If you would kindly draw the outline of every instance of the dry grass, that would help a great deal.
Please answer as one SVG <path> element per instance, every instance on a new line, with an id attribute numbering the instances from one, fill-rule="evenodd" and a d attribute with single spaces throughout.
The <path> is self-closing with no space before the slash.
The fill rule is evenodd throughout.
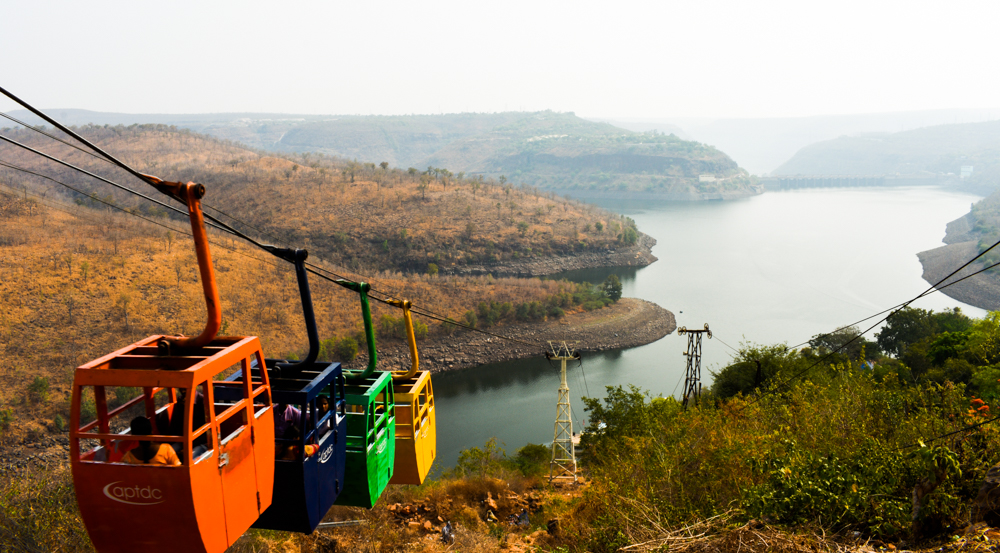
<path id="1" fill-rule="evenodd" d="M 205 201 L 266 232 L 262 238 L 307 248 L 333 263 L 365 272 L 392 269 L 424 273 L 432 262 L 444 269 L 469 263 L 496 263 L 562 254 L 583 249 L 606 249 L 616 247 L 622 221 L 618 216 L 596 208 L 507 183 L 418 174 L 310 154 L 286 156 L 250 150 L 234 144 L 162 126 L 141 126 L 125 128 L 85 127 L 79 132 L 141 171 L 169 180 L 198 181 L 209 188 Z M 1 144 L 0 159 L 38 171 L 125 206 L 143 207 L 133 198 L 8 144 Z M 146 192 L 152 190 L 119 170 L 29 130 L 8 130 L 2 132 L 19 141 Z M 51 196 L 65 193 L 50 182 L 1 168 L 0 179 Z"/>
<path id="2" fill-rule="evenodd" d="M 14 405 L 19 420 L 37 420 L 50 428 L 56 413 L 68 419 L 66 408 L 73 367 L 152 334 L 171 333 L 197 334 L 204 325 L 205 308 L 190 239 L 182 236 L 168 241 L 163 229 L 127 216 L 74 207 L 64 212 L 0 192 L 0 237 L 16 234 L 22 238 L 16 244 L 0 245 L 0 349 L 5 363 L 0 364 L 0 408 Z M 221 296 L 225 335 L 259 335 L 266 355 L 278 357 L 308 349 L 296 282 L 290 264 L 277 264 L 258 252 L 216 236 L 212 252 Z M 539 301 L 562 289 L 564 284 L 538 280 L 412 276 L 385 272 L 370 280 L 374 286 L 456 319 L 481 301 Z M 321 338 L 354 334 L 362 323 L 357 295 L 330 283 L 313 278 L 311 284 Z M 48 398 L 28 398 L 25 387 L 37 377 L 49 378 Z M 399 316 L 397 310 L 380 304 L 372 305 L 375 318 L 385 313 Z"/>

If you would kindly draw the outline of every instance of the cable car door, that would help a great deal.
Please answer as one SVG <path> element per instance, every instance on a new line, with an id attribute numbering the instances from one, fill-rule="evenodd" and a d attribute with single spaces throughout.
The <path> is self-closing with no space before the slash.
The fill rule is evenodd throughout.
<path id="1" fill-rule="evenodd" d="M 213 381 L 214 409 L 220 437 L 220 450 L 217 460 L 223 490 L 227 534 L 232 542 L 257 519 L 260 513 L 260 499 L 257 493 L 257 482 L 256 459 L 254 455 L 254 439 L 252 402 L 250 398 L 250 382 L 235 382 Z"/>

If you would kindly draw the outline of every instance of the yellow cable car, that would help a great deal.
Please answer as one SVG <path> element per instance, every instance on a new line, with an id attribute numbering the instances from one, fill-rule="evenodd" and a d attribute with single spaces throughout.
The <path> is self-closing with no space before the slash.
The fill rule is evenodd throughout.
<path id="1" fill-rule="evenodd" d="M 396 451 L 393 476 L 389 483 L 419 485 L 424 481 L 436 456 L 436 423 L 434 399 L 430 371 L 418 371 L 419 361 L 410 309 L 411 305 L 408 300 L 388 300 L 389 304 L 402 308 L 411 357 L 411 370 L 393 373 L 393 387 L 395 399 L 395 446 Z"/>

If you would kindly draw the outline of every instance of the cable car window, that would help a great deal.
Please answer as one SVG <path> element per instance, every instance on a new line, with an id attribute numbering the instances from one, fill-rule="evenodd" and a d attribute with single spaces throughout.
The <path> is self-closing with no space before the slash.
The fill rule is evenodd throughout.
<path id="1" fill-rule="evenodd" d="M 94 386 L 80 386 L 79 431 L 83 433 L 97 434 L 99 431 Z M 83 438 L 79 440 L 79 449 L 77 453 L 81 459 L 93 461 L 99 460 L 103 461 L 106 457 L 102 442 L 96 439 Z"/>
<path id="2" fill-rule="evenodd" d="M 227 372 L 231 375 L 233 373 L 227 370 L 213 377 L 214 413 L 219 426 L 220 441 L 223 445 L 241 433 L 248 426 L 246 403 L 245 383 L 242 376 L 232 381 L 221 380 Z M 235 367 L 242 367 L 238 363 Z"/>
<path id="3" fill-rule="evenodd" d="M 196 385 L 196 397 L 193 411 L 192 430 L 192 456 L 195 464 L 209 457 L 214 448 L 214 439 L 213 441 L 210 407 L 206 399 L 208 395 L 208 384 L 204 382 Z M 178 406 L 182 405 L 178 401 Z"/>
<path id="4" fill-rule="evenodd" d="M 324 392 L 315 399 L 314 404 L 314 414 L 310 419 L 313 423 L 317 431 L 317 435 L 320 439 L 328 433 L 331 429 L 332 421 L 335 420 L 335 414 L 332 410 L 329 396 L 332 387 L 328 387 Z"/>
<path id="5" fill-rule="evenodd" d="M 251 395 L 253 399 L 253 410 L 255 418 L 259 418 L 265 414 L 272 403 L 270 389 L 264 387 L 264 382 L 260 375 L 260 367 L 265 366 L 259 351 L 241 362 L 241 373 L 232 381 L 243 383 L 245 375 L 249 372 L 251 376 Z"/>

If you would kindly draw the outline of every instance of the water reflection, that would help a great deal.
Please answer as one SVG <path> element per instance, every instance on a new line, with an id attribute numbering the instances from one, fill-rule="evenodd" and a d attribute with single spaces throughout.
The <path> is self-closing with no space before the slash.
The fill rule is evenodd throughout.
<path id="1" fill-rule="evenodd" d="M 453 371 L 449 371 L 434 375 L 435 396 L 448 398 L 464 395 L 474 396 L 489 391 L 508 388 L 514 385 L 528 385 L 550 377 L 553 373 L 558 374 L 558 367 L 549 364 L 547 360 L 539 357 Z"/>
<path id="2" fill-rule="evenodd" d="M 567 280 L 580 283 L 587 282 L 594 284 L 602 283 L 608 276 L 613 274 L 618 276 L 623 285 L 623 291 L 626 287 L 630 287 L 636 279 L 636 275 L 640 268 L 638 267 L 603 267 L 599 268 L 589 268 L 566 271 L 547 276 L 546 279 L 557 280 Z"/>

